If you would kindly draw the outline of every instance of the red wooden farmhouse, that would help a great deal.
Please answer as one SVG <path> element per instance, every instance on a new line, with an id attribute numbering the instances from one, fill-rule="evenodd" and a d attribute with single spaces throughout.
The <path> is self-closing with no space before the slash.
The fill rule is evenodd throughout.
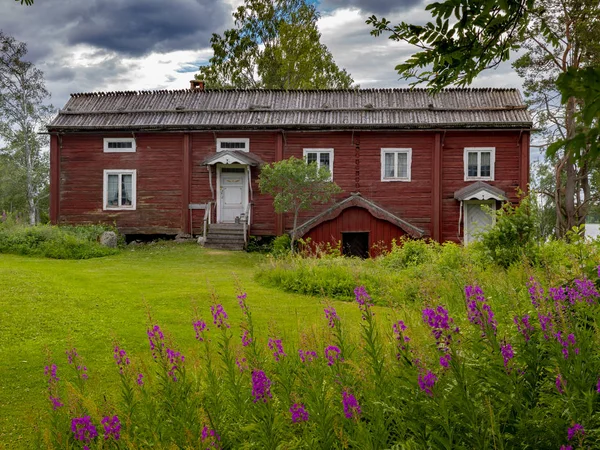
<path id="1" fill-rule="evenodd" d="M 517 190 L 527 191 L 531 119 L 517 89 L 448 89 L 432 97 L 425 90 L 383 89 L 278 91 L 270 90 L 204 90 L 201 82 L 192 82 L 189 90 L 73 94 L 48 129 L 51 135 L 51 221 L 60 224 L 114 223 L 125 235 L 173 235 L 184 233 L 202 236 L 208 228 L 207 245 L 242 243 L 247 235 L 274 236 L 290 231 L 293 217 L 274 213 L 271 196 L 261 195 L 257 183 L 261 165 L 295 156 L 328 167 L 343 192 L 327 205 L 319 205 L 299 218 L 298 234 L 319 241 L 342 241 L 347 252 L 362 253 L 376 244 L 387 244 L 404 235 L 446 241 L 471 242 L 479 229 L 492 221 L 483 205 L 497 208 L 502 201 L 518 201 Z"/>

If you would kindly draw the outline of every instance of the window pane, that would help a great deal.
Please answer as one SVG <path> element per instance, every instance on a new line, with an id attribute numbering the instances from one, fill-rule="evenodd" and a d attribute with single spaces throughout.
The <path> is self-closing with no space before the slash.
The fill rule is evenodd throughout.
<path id="1" fill-rule="evenodd" d="M 119 149 L 126 148 L 130 149 L 133 148 L 133 144 L 131 141 L 121 142 L 109 141 L 108 144 L 108 148 L 115 149 Z"/>
<path id="2" fill-rule="evenodd" d="M 397 177 L 400 178 L 406 178 L 408 177 L 407 156 L 409 156 L 405 153 L 397 153 Z"/>
<path id="3" fill-rule="evenodd" d="M 392 178 L 395 176 L 394 171 L 394 153 L 384 153 L 384 178 Z"/>
<path id="4" fill-rule="evenodd" d="M 122 197 L 121 206 L 132 206 L 132 175 L 128 174 L 122 174 Z"/>
<path id="5" fill-rule="evenodd" d="M 478 163 L 477 161 L 478 157 L 478 153 L 476 152 L 469 152 L 468 155 L 468 176 L 471 177 L 477 177 L 478 175 Z"/>
<path id="6" fill-rule="evenodd" d="M 118 175 L 108 175 L 107 198 L 107 206 L 118 206 Z"/>
<path id="7" fill-rule="evenodd" d="M 483 177 L 490 177 L 491 175 L 491 153 L 489 152 L 482 152 L 480 153 L 481 157 L 481 167 L 480 176 Z"/>
<path id="8" fill-rule="evenodd" d="M 330 154 L 328 153 L 320 153 L 319 158 L 320 163 L 320 167 L 325 167 L 328 169 L 330 169 Z"/>
<path id="9" fill-rule="evenodd" d="M 317 153 L 312 153 L 312 152 L 306 154 L 307 161 L 309 164 L 312 163 L 317 162 Z"/>

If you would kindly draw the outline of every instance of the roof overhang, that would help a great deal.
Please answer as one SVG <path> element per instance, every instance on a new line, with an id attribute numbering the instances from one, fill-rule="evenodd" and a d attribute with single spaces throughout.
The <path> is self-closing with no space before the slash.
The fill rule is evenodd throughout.
<path id="1" fill-rule="evenodd" d="M 236 164 L 252 166 L 259 166 L 265 163 L 264 161 L 256 155 L 252 153 L 233 150 L 228 150 L 224 151 L 218 152 L 208 157 L 203 161 L 202 165 L 231 164 Z"/>
<path id="2" fill-rule="evenodd" d="M 349 197 L 337 203 L 313 218 L 296 228 L 296 236 L 302 236 L 312 229 L 324 222 L 334 219 L 340 215 L 343 211 L 351 207 L 360 207 L 366 209 L 375 217 L 389 222 L 397 226 L 410 236 L 416 238 L 422 237 L 425 233 L 425 231 L 396 216 L 373 202 L 362 197 L 360 193 L 352 193 Z"/>
<path id="3" fill-rule="evenodd" d="M 481 200 L 479 201 L 492 200 L 503 201 L 507 200 L 506 193 L 500 189 L 496 187 L 481 181 L 478 181 L 455 192 L 454 194 L 454 198 L 459 201 L 474 200 Z"/>

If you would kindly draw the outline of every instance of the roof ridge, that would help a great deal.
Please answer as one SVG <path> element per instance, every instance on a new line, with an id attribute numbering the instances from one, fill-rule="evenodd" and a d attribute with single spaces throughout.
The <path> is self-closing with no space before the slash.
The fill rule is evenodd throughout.
<path id="1" fill-rule="evenodd" d="M 105 91 L 93 92 L 71 93 L 70 96 L 75 98 L 84 97 L 101 97 L 124 96 L 153 95 L 178 93 L 199 94 L 222 92 L 283 92 L 290 93 L 294 92 L 305 93 L 331 92 L 421 92 L 431 94 L 429 90 L 425 88 L 407 88 L 399 87 L 397 88 L 384 88 L 330 89 L 263 89 L 259 88 L 247 89 L 207 89 L 201 90 L 179 89 L 136 90 L 130 91 Z M 472 87 L 466 88 L 445 88 L 438 92 L 520 92 L 518 88 Z"/>

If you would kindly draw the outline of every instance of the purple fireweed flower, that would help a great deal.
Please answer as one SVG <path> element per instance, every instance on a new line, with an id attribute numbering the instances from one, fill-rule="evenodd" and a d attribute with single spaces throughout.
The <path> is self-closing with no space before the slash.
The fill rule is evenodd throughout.
<path id="1" fill-rule="evenodd" d="M 527 342 L 531 339 L 531 335 L 534 331 L 534 329 L 530 322 L 530 315 L 525 315 L 519 320 L 518 316 L 513 317 L 513 321 L 517 327 L 518 332 L 522 334 L 526 342 Z"/>
<path id="2" fill-rule="evenodd" d="M 563 379 L 561 374 L 559 373 L 556 378 L 555 383 L 556 388 L 559 393 L 559 394 L 563 394 L 566 385 L 566 381 Z"/>
<path id="3" fill-rule="evenodd" d="M 560 448 L 560 450 L 573 450 L 573 447 L 569 445 L 562 445 Z"/>
<path id="4" fill-rule="evenodd" d="M 242 373 L 249 368 L 248 364 L 247 363 L 247 359 L 244 357 L 240 358 L 237 358 L 235 362 L 240 372 Z"/>
<path id="5" fill-rule="evenodd" d="M 225 321 L 229 318 L 221 304 L 217 304 L 215 305 L 211 305 L 211 312 L 213 316 L 213 323 L 219 328 L 230 328 L 229 324 Z"/>
<path id="6" fill-rule="evenodd" d="M 545 297 L 544 291 L 540 283 L 536 281 L 532 276 L 527 284 L 527 285 L 530 296 L 531 301 L 534 307 L 538 308 Z"/>
<path id="7" fill-rule="evenodd" d="M 173 350 L 169 348 L 167 348 L 166 352 L 169 363 L 171 367 L 168 373 L 170 377 L 171 377 L 173 381 L 178 381 L 175 373 L 179 366 L 179 365 L 184 363 L 185 357 L 179 352 Z"/>
<path id="8" fill-rule="evenodd" d="M 98 436 L 96 428 L 91 421 L 90 416 L 84 416 L 79 418 L 73 418 L 71 422 L 71 429 L 74 434 L 75 439 L 81 441 L 85 443 L 89 442 Z"/>
<path id="9" fill-rule="evenodd" d="M 427 308 L 423 310 L 423 321 L 432 329 L 432 333 L 435 338 L 438 349 L 447 352 L 452 341 L 452 333 L 459 333 L 459 328 L 454 325 L 453 319 L 448 316 L 448 311 L 440 305 L 435 309 Z"/>
<path id="10" fill-rule="evenodd" d="M 136 383 L 140 386 L 144 385 L 144 380 L 143 382 L 144 375 L 141 373 L 139 373 L 136 380 Z"/>
<path id="11" fill-rule="evenodd" d="M 151 351 L 154 359 L 158 358 L 154 350 L 158 350 L 159 354 L 164 346 L 164 335 L 159 326 L 155 324 L 152 328 L 147 330 L 147 334 Z"/>
<path id="12" fill-rule="evenodd" d="M 69 365 L 70 364 L 74 364 L 75 361 L 79 356 L 75 348 L 71 348 L 73 349 L 68 350 L 65 352 L 67 356 Z"/>
<path id="13" fill-rule="evenodd" d="M 271 382 L 270 380 L 262 370 L 256 370 L 252 372 L 252 384 L 253 382 L 252 394 L 254 398 L 253 402 L 255 403 L 259 401 L 266 403 L 270 397 L 272 397 L 270 390 Z"/>
<path id="14" fill-rule="evenodd" d="M 243 292 L 245 293 L 240 293 L 237 297 L 239 306 L 240 306 L 243 315 L 248 315 L 248 308 L 245 302 L 245 301 L 247 297 L 247 293 Z"/>
<path id="15" fill-rule="evenodd" d="M 362 412 L 357 400 L 354 395 L 346 391 L 342 392 L 342 400 L 345 417 L 349 419 L 358 418 Z"/>
<path id="16" fill-rule="evenodd" d="M 591 304 L 596 302 L 600 296 L 600 295 L 596 289 L 594 283 L 586 278 L 582 279 L 584 280 L 578 279 L 574 280 L 574 288 L 569 288 L 568 291 L 569 301 L 573 304 L 577 302 L 582 302 L 584 301 Z"/>
<path id="17" fill-rule="evenodd" d="M 289 410 L 291 414 L 292 423 L 305 422 L 309 420 L 309 415 L 305 408 L 304 404 L 298 404 L 296 403 L 291 406 Z"/>
<path id="18" fill-rule="evenodd" d="M 49 377 L 48 379 L 48 383 L 50 384 L 58 382 L 61 379 L 57 377 L 57 368 L 56 364 L 52 364 L 51 366 L 45 366 L 44 373 L 45 375 Z"/>
<path id="19" fill-rule="evenodd" d="M 316 359 L 318 354 L 314 351 L 304 351 L 301 349 L 298 350 L 299 357 L 303 364 L 304 363 L 309 363 Z"/>
<path id="20" fill-rule="evenodd" d="M 328 325 L 330 328 L 334 328 L 336 324 L 340 322 L 340 319 L 336 312 L 335 308 L 331 306 L 324 308 L 325 317 L 328 321 Z"/>
<path id="21" fill-rule="evenodd" d="M 244 330 L 244 331 L 241 337 L 241 341 L 243 346 L 246 347 L 252 343 L 252 338 L 251 338 L 248 330 Z"/>
<path id="22" fill-rule="evenodd" d="M 503 358 L 504 367 L 508 370 L 508 364 L 510 360 L 514 358 L 514 351 L 511 344 L 504 341 L 500 346 L 501 353 Z"/>
<path id="23" fill-rule="evenodd" d="M 451 356 L 450 354 L 446 354 L 442 356 L 441 356 L 439 360 L 440 365 L 445 368 L 448 368 L 451 360 Z"/>
<path id="24" fill-rule="evenodd" d="M 392 326 L 394 336 L 397 342 L 397 346 L 401 351 L 405 351 L 407 348 L 406 343 L 410 342 L 410 338 L 404 334 L 407 328 L 404 322 L 400 320 Z M 397 355 L 397 359 L 400 359 L 401 355 L 399 352 Z"/>
<path id="25" fill-rule="evenodd" d="M 214 430 L 204 426 L 202 432 L 202 437 L 203 445 L 209 445 L 205 448 L 208 450 L 212 448 L 217 449 L 221 448 L 219 444 L 220 439 L 220 435 Z M 205 442 L 209 440 L 211 442 Z"/>
<path id="26" fill-rule="evenodd" d="M 273 351 L 273 356 L 275 360 L 275 361 L 279 362 L 281 358 L 287 356 L 287 355 L 284 351 L 281 339 L 271 339 L 273 338 L 269 339 L 268 346 L 271 351 Z"/>
<path id="27" fill-rule="evenodd" d="M 433 392 L 432 390 L 434 386 L 438 379 L 434 373 L 429 370 L 426 371 L 425 375 L 423 375 L 423 369 L 418 376 L 418 382 L 420 389 L 428 395 L 433 397 Z"/>
<path id="28" fill-rule="evenodd" d="M 79 365 L 75 367 L 80 374 L 80 377 L 85 380 L 89 379 L 88 378 L 87 369 L 88 371 L 87 366 L 83 365 Z"/>
<path id="29" fill-rule="evenodd" d="M 130 361 L 129 356 L 128 358 L 126 352 L 123 348 L 122 350 L 118 345 L 114 347 L 114 358 L 117 365 L 121 374 L 123 374 L 124 368 L 129 365 L 130 365 Z"/>
<path id="30" fill-rule="evenodd" d="M 582 437 L 586 434 L 585 433 L 583 426 L 575 422 L 574 426 L 568 429 L 568 438 L 569 442 L 571 440 L 579 434 L 581 438 Z"/>
<path id="31" fill-rule="evenodd" d="M 553 318 L 551 313 L 548 313 L 548 315 L 545 315 L 539 312 L 538 313 L 538 319 L 540 323 L 541 328 L 544 333 L 544 337 L 547 341 L 549 337 L 547 333 L 551 333 L 554 327 L 552 320 Z"/>
<path id="32" fill-rule="evenodd" d="M 196 339 L 201 342 L 205 340 L 204 333 L 204 332 L 208 330 L 206 322 L 200 319 L 194 322 L 193 321 L 194 332 L 195 330 Z"/>
<path id="33" fill-rule="evenodd" d="M 362 318 L 364 321 L 368 317 L 374 315 L 370 308 L 373 306 L 372 300 L 366 290 L 365 286 L 359 286 L 354 289 L 355 297 L 357 303 L 358 303 Z"/>
<path id="34" fill-rule="evenodd" d="M 53 397 L 51 394 L 49 397 L 50 402 L 51 400 L 53 410 L 55 410 L 65 405 L 61 402 L 59 397 Z"/>
<path id="35" fill-rule="evenodd" d="M 565 359 L 568 359 L 569 355 L 569 347 L 575 347 L 574 352 L 576 355 L 579 354 L 579 348 L 575 348 L 576 340 L 574 334 L 572 333 L 569 334 L 566 339 L 562 339 L 562 333 L 563 332 L 559 331 L 554 334 L 558 342 L 562 347 L 561 351 Z"/>
<path id="36" fill-rule="evenodd" d="M 482 336 L 485 336 L 486 328 L 490 327 L 495 335 L 497 327 L 497 322 L 494 317 L 494 314 L 490 306 L 487 302 L 482 290 L 478 285 L 467 285 L 465 288 L 465 294 L 467 306 L 468 318 L 470 322 L 480 327 L 482 331 Z"/>
<path id="37" fill-rule="evenodd" d="M 328 361 L 328 366 L 333 366 L 336 361 L 341 359 L 340 357 L 341 351 L 338 347 L 330 345 L 331 346 L 326 347 L 325 352 L 325 357 Z"/>
<path id="38" fill-rule="evenodd" d="M 120 435 L 121 425 L 120 421 L 117 415 L 111 417 L 109 416 L 104 417 L 101 422 L 104 427 L 104 439 L 107 440 L 112 437 L 116 441 L 120 439 Z"/>

